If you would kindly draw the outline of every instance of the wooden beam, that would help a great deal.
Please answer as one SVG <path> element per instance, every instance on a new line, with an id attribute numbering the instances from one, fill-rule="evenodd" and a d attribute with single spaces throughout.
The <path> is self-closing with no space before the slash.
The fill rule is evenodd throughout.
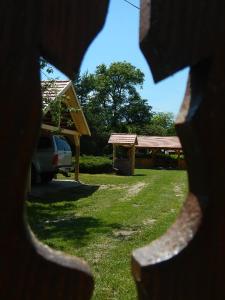
<path id="1" fill-rule="evenodd" d="M 75 158 L 75 171 L 74 175 L 75 181 L 79 181 L 79 167 L 80 151 L 80 136 L 78 135 L 74 135 L 75 151 L 76 149 Z"/>
<path id="2" fill-rule="evenodd" d="M 67 135 L 71 135 L 76 136 L 80 135 L 78 131 L 77 133 L 77 131 L 63 128 L 61 128 L 60 131 L 61 134 Z M 60 129 L 55 126 L 50 125 L 46 124 L 42 124 L 41 127 L 41 129 L 53 132 L 56 131 L 57 131 L 59 130 Z"/>
<path id="3" fill-rule="evenodd" d="M 73 108 L 70 111 L 70 115 L 75 125 L 79 131 L 81 135 L 87 135 L 91 136 L 91 133 L 81 106 L 78 99 L 74 88 L 71 82 L 70 83 L 70 87 L 66 92 L 65 103 L 69 108 Z"/>

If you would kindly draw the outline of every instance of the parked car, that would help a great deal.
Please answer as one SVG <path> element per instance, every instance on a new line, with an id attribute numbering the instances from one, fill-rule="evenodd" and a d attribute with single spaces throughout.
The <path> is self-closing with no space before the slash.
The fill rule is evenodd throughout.
<path id="1" fill-rule="evenodd" d="M 48 182 L 52 180 L 56 174 L 61 172 L 65 175 L 68 175 L 68 172 L 72 170 L 72 152 L 70 146 L 65 138 L 61 136 L 47 134 L 49 135 L 41 135 L 38 142 L 35 152 L 32 159 L 31 174 L 32 183 L 44 182 Z"/>

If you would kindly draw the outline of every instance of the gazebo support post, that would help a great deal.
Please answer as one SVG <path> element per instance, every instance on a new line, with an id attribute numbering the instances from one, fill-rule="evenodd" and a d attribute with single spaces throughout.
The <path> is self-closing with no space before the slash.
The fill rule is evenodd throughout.
<path id="1" fill-rule="evenodd" d="M 75 153 L 75 172 L 74 177 L 75 181 L 79 181 L 79 167 L 80 151 L 80 135 L 74 135 L 75 149 L 76 150 Z"/>
<path id="2" fill-rule="evenodd" d="M 113 169 L 115 166 L 116 152 L 116 144 L 113 144 L 113 160 L 112 165 L 113 163 Z"/>
<path id="3" fill-rule="evenodd" d="M 156 164 L 156 155 L 157 149 L 152 148 L 151 151 L 152 149 L 152 154 L 153 168 Z"/>
<path id="4" fill-rule="evenodd" d="M 178 167 L 180 170 L 180 150 L 178 150 L 177 153 L 178 157 L 177 155 Z"/>
<path id="5" fill-rule="evenodd" d="M 135 145 L 133 145 L 130 150 L 131 150 L 130 155 L 131 153 L 131 175 L 134 175 L 135 165 Z"/>

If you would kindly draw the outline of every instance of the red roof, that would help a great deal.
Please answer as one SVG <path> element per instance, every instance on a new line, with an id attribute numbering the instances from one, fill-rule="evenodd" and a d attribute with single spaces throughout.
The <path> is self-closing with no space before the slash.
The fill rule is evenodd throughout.
<path id="1" fill-rule="evenodd" d="M 182 149 L 182 147 L 179 138 L 176 136 L 146 136 L 138 136 L 135 134 L 112 133 L 109 139 L 108 143 L 113 144 L 121 145 L 123 146 L 130 145 L 134 145 L 138 148 L 149 148 L 168 149 Z"/>
<path id="2" fill-rule="evenodd" d="M 138 141 L 138 144 L 135 146 L 138 148 L 152 148 L 171 149 L 182 149 L 182 147 L 179 138 L 176 136 L 162 136 L 139 136 L 137 137 Z"/>
<path id="3" fill-rule="evenodd" d="M 137 135 L 135 134 L 126 134 L 116 133 L 112 133 L 109 139 L 108 143 L 114 144 L 127 145 L 133 145 L 137 144 Z"/>

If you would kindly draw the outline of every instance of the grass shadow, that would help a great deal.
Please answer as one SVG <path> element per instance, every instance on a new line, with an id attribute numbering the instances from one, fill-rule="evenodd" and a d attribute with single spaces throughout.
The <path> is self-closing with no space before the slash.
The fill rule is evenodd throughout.
<path id="1" fill-rule="evenodd" d="M 71 181 L 66 181 L 59 180 L 61 181 L 54 181 L 48 184 L 38 185 L 33 186 L 29 195 L 28 196 L 28 201 L 32 202 L 45 203 L 51 203 L 65 201 L 75 201 L 89 196 L 98 190 L 99 186 L 100 185 L 90 185 L 82 184 Z"/>
<path id="2" fill-rule="evenodd" d="M 183 169 L 181 169 L 177 167 L 165 166 L 156 166 L 154 167 L 149 168 L 153 170 L 154 170 L 158 171 L 156 170 L 162 171 L 166 170 L 175 171 L 186 171 Z"/>
<path id="3" fill-rule="evenodd" d="M 85 217 L 78 216 L 72 216 L 63 217 L 52 219 L 46 219 L 41 222 L 35 222 L 31 227 L 40 240 L 49 240 L 48 245 L 52 247 L 50 239 L 55 239 L 60 240 L 59 247 L 61 244 L 63 251 L 63 245 L 69 243 L 78 248 L 84 246 L 90 242 L 90 236 L 97 235 L 105 235 L 112 234 L 113 230 L 122 228 L 122 224 L 112 223 L 107 223 L 100 220 L 94 217 L 90 217 L 84 216 Z"/>
<path id="4" fill-rule="evenodd" d="M 148 175 L 145 174 L 135 174 L 132 176 L 137 177 L 143 177 Z"/>

